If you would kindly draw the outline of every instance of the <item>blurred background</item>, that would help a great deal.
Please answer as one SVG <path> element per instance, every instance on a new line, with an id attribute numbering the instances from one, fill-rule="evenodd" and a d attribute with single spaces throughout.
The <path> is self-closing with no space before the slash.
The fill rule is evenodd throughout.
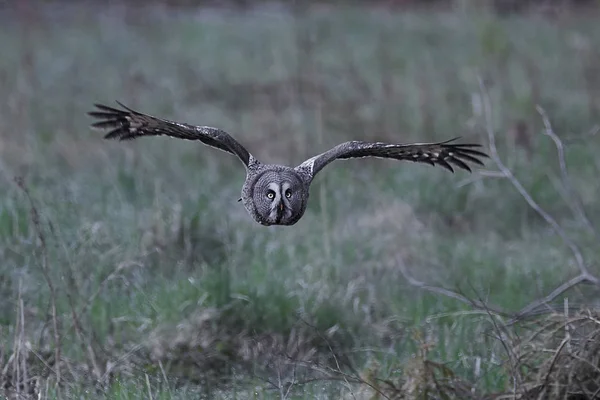
<path id="1" fill-rule="evenodd" d="M 516 314 L 527 319 L 554 311 L 569 315 L 584 307 L 594 310 L 599 285 L 562 285 L 588 269 L 588 278 L 599 275 L 597 225 L 599 221 L 600 31 L 598 1 L 433 0 L 345 1 L 48 1 L 0 1 L 0 392 L 10 398 L 199 398 L 256 399 L 489 398 L 514 389 L 538 378 L 517 371 L 534 369 L 546 361 L 517 366 L 513 352 L 527 328 L 509 321 Z M 172 120 L 222 128 L 232 134 L 263 162 L 294 165 L 345 140 L 401 142 L 446 140 L 460 135 L 463 141 L 481 143 L 489 153 L 492 133 L 499 156 L 472 174 L 389 160 L 365 159 L 332 163 L 313 183 L 309 206 L 303 219 L 291 228 L 258 226 L 237 201 L 245 174 L 236 158 L 200 144 L 159 137 L 123 142 L 104 141 L 85 113 L 96 103 L 115 105 L 115 99 L 142 112 Z M 556 222 L 554 227 L 525 200 L 528 196 Z M 570 289 L 535 304 L 557 288 Z"/>

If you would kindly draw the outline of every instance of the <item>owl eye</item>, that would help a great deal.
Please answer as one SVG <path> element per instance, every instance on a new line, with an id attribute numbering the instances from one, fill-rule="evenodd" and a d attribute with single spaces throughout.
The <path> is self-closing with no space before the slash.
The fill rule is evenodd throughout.
<path id="1" fill-rule="evenodd" d="M 273 199 L 275 198 L 275 192 L 273 190 L 269 190 L 266 195 L 267 198 L 272 200 Z"/>
<path id="2" fill-rule="evenodd" d="M 290 197 L 291 199 L 292 194 L 291 190 L 287 189 L 289 190 L 286 190 L 285 195 L 285 197 L 289 199 Z"/>

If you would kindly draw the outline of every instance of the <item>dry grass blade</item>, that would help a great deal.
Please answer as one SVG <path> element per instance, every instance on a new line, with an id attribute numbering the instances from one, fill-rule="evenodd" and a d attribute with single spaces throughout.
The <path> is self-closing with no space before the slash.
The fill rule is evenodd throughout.
<path id="1" fill-rule="evenodd" d="M 14 181 L 26 196 L 30 206 L 30 212 L 31 220 L 35 228 L 40 245 L 41 253 L 41 270 L 47 285 L 50 291 L 50 302 L 54 339 L 55 362 L 56 388 L 60 384 L 61 378 L 61 370 L 60 366 L 61 354 L 61 334 L 59 330 L 56 303 L 56 290 L 49 272 L 48 257 L 48 253 L 45 234 L 41 226 L 39 214 L 32 197 L 22 177 L 15 177 Z"/>

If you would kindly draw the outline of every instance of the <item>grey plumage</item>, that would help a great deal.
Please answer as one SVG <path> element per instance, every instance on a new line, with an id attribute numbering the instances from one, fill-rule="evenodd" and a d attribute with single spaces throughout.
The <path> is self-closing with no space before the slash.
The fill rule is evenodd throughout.
<path id="1" fill-rule="evenodd" d="M 311 158 L 294 168 L 286 166 L 263 164 L 251 155 L 243 146 L 227 133 L 219 129 L 206 126 L 196 126 L 162 119 L 138 112 L 118 103 L 124 109 L 118 109 L 99 104 L 95 105 L 98 110 L 89 112 L 89 116 L 99 119 L 91 127 L 110 130 L 104 137 L 108 139 L 128 140 L 143 136 L 153 136 L 164 135 L 176 138 L 191 140 L 198 140 L 205 144 L 237 156 L 246 167 L 246 179 L 242 188 L 242 203 L 253 219 L 263 225 L 293 225 L 302 217 L 306 209 L 310 185 L 315 175 L 331 162 L 337 159 L 372 157 L 387 158 L 439 165 L 454 173 L 453 166 L 472 172 L 469 163 L 483 165 L 481 158 L 489 157 L 484 153 L 475 149 L 481 145 L 450 143 L 458 138 L 436 143 L 391 144 L 379 142 L 350 141 L 340 144 L 325 152 Z"/>

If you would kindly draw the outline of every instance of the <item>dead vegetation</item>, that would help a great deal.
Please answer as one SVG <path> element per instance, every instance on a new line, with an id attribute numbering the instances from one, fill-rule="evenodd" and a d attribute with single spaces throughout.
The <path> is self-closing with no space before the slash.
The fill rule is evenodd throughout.
<path id="1" fill-rule="evenodd" d="M 519 392 L 519 398 L 526 399 L 596 399 L 600 394 L 600 311 L 587 309 L 580 311 L 573 316 L 569 315 L 568 311 L 563 314 L 556 313 L 527 324 L 527 335 L 521 343 L 517 343 L 513 351 L 518 357 L 518 364 L 519 370 L 523 377 L 523 385 Z"/>

